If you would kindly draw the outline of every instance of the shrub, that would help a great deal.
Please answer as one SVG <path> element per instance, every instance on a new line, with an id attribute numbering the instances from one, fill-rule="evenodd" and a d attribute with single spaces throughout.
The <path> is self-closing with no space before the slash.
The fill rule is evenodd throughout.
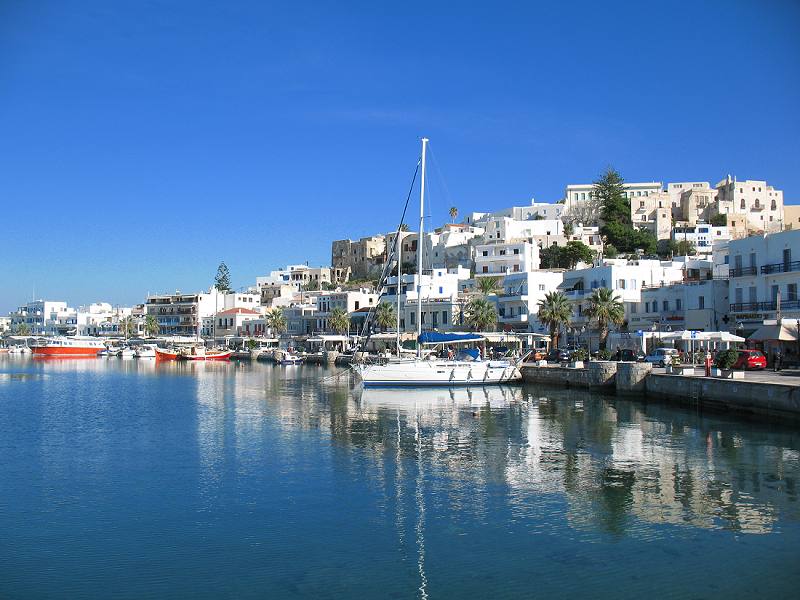
<path id="1" fill-rule="evenodd" d="M 572 357 L 572 361 L 585 361 L 588 357 L 588 353 L 586 349 L 582 348 L 578 348 L 573 352 Z"/>
<path id="2" fill-rule="evenodd" d="M 718 353 L 716 357 L 716 365 L 718 368 L 728 370 L 732 368 L 735 363 L 738 359 L 738 351 L 730 349 Z"/>
<path id="3" fill-rule="evenodd" d="M 611 351 L 610 351 L 606 349 L 603 349 L 598 352 L 598 359 L 603 360 L 610 360 L 612 355 Z"/>

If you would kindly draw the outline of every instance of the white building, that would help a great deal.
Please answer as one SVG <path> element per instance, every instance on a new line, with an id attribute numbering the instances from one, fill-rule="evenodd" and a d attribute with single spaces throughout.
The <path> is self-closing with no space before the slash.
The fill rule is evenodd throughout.
<path id="1" fill-rule="evenodd" d="M 561 203 L 538 203 L 532 198 L 530 205 L 514 207 L 486 213 L 482 212 L 474 212 L 467 215 L 464 222 L 470 225 L 480 224 L 493 217 L 507 217 L 512 219 L 521 221 L 542 219 L 547 220 L 557 220 L 561 218 L 565 209 L 565 205 Z"/>
<path id="2" fill-rule="evenodd" d="M 209 292 L 201 292 L 184 294 L 177 290 L 174 294 L 158 294 L 148 296 L 145 303 L 146 313 L 155 317 L 159 325 L 159 334 L 164 335 L 196 336 L 200 334 L 203 327 L 203 318 L 212 318 L 219 309 L 225 306 L 225 294 L 218 292 L 215 288 L 211 288 Z"/>
<path id="3" fill-rule="evenodd" d="M 713 331 L 728 330 L 728 282 L 724 280 L 715 280 L 691 281 L 644 289 L 641 294 L 641 302 L 631 306 L 628 328 L 631 331 L 638 330 L 661 333 L 685 330 Z"/>
<path id="4" fill-rule="evenodd" d="M 731 318 L 741 324 L 735 333 L 746 336 L 766 320 L 776 319 L 778 315 L 778 301 L 780 297 L 780 316 L 791 321 L 800 318 L 800 299 L 797 294 L 800 281 L 800 230 L 791 230 L 783 232 L 749 237 L 728 242 L 729 262 L 729 293 Z"/>
<path id="5" fill-rule="evenodd" d="M 639 229 L 645 229 L 653 233 L 658 240 L 669 239 L 673 216 L 669 194 L 662 191 L 658 191 L 630 199 L 630 214 L 632 225 Z"/>
<path id="6" fill-rule="evenodd" d="M 320 294 L 316 299 L 316 326 L 315 331 L 330 331 L 329 321 L 330 313 L 337 309 L 341 310 L 349 315 L 364 308 L 370 308 L 376 305 L 378 298 L 378 294 L 369 289 L 364 288 L 357 290 L 338 291 Z"/>
<path id="7" fill-rule="evenodd" d="M 603 263 L 597 266 L 565 273 L 563 282 L 557 287 L 573 302 L 573 324 L 577 327 L 591 328 L 588 317 L 584 314 L 586 302 L 594 290 L 604 288 L 611 289 L 624 306 L 626 323 L 630 318 L 631 314 L 635 314 L 641 299 L 642 290 L 648 287 L 664 286 L 669 283 L 682 282 L 687 276 L 688 267 L 686 263 L 677 261 L 606 259 Z M 587 334 L 596 346 L 596 337 L 591 339 L 591 332 Z M 709 272 L 711 265 L 707 263 Z"/>
<path id="8" fill-rule="evenodd" d="M 475 247 L 475 277 L 488 276 L 502 277 L 514 273 L 523 273 L 539 269 L 539 246 L 528 242 L 513 242 L 509 243 L 483 244 Z"/>
<path id="9" fill-rule="evenodd" d="M 590 214 L 585 214 L 587 207 L 597 208 L 597 203 L 593 196 L 594 184 L 588 184 L 570 184 L 566 186 L 564 198 L 565 211 L 564 216 L 577 218 L 588 224 L 592 222 L 584 217 L 591 216 L 595 221 L 601 217 L 596 210 L 590 210 Z M 641 182 L 637 183 L 624 183 L 625 194 L 632 201 L 636 198 L 647 197 L 652 194 L 661 192 L 663 187 L 661 182 Z"/>
<path id="10" fill-rule="evenodd" d="M 400 326 L 402 331 L 412 331 L 416 329 L 417 298 L 422 297 L 422 330 L 447 330 L 459 327 L 462 323 L 462 303 L 459 299 L 459 283 L 469 278 L 469 272 L 465 269 L 455 269 L 450 271 L 443 269 L 434 269 L 430 272 L 421 276 L 414 274 L 403 274 L 400 283 Z M 397 307 L 397 276 L 387 278 L 386 294 L 381 297 L 381 302 L 386 302 Z"/>
<path id="11" fill-rule="evenodd" d="M 8 316 L 0 316 L 0 335 L 8 333 L 11 331 L 11 318 Z"/>
<path id="12" fill-rule="evenodd" d="M 717 195 L 717 209 L 719 213 L 728 215 L 729 221 L 739 216 L 745 219 L 748 232 L 767 232 L 765 233 L 780 231 L 783 227 L 784 214 L 783 207 L 783 192 L 768 185 L 766 181 L 754 180 L 739 181 L 729 176 L 716 185 Z"/>
<path id="13" fill-rule="evenodd" d="M 678 242 L 684 241 L 694 244 L 697 255 L 711 255 L 715 244 L 729 241 L 731 237 L 727 226 L 714 226 L 700 223 L 692 226 L 688 225 L 676 226 L 672 231 L 672 237 L 673 241 Z"/>
<path id="14" fill-rule="evenodd" d="M 30 335 L 65 335 L 76 328 L 77 312 L 74 308 L 69 307 L 66 302 L 54 301 L 36 300 L 23 305 L 10 314 L 12 332 L 17 330 L 24 323 Z"/>
<path id="15" fill-rule="evenodd" d="M 503 329 L 510 328 L 516 331 L 533 331 L 547 333 L 546 329 L 537 319 L 539 301 L 543 299 L 547 293 L 555 291 L 562 282 L 564 277 L 564 272 L 560 270 L 533 270 L 527 272 L 515 273 L 507 275 L 504 280 L 502 294 L 497 297 L 498 317 L 498 327 Z"/>
<path id="16" fill-rule="evenodd" d="M 223 338 L 227 336 L 237 336 L 245 323 L 262 318 L 262 314 L 260 310 L 255 310 L 251 308 L 237 307 L 217 312 L 214 318 L 215 322 L 211 334 L 216 338 Z"/>

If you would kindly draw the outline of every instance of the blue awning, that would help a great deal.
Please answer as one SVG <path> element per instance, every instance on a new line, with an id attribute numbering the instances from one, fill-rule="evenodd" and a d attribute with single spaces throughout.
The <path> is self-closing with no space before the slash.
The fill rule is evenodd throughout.
<path id="1" fill-rule="evenodd" d="M 461 342 L 478 341 L 484 339 L 482 336 L 472 333 L 451 333 L 425 332 L 418 337 L 420 343 L 425 344 L 434 344 L 454 342 Z"/>

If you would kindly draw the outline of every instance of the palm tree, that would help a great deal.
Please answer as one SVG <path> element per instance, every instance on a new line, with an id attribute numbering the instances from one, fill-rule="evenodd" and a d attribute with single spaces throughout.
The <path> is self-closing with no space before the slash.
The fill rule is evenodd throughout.
<path id="1" fill-rule="evenodd" d="M 135 336 L 137 332 L 137 325 L 136 321 L 133 316 L 129 315 L 123 319 L 120 323 L 120 331 L 126 338 Z"/>
<path id="2" fill-rule="evenodd" d="M 329 327 L 334 331 L 340 334 L 345 334 L 349 331 L 350 319 L 346 312 L 340 308 L 334 308 L 330 313 L 328 320 Z"/>
<path id="3" fill-rule="evenodd" d="M 375 313 L 376 322 L 380 326 L 382 331 L 385 331 L 396 323 L 396 313 L 393 305 L 387 302 L 382 302 L 377 307 Z"/>
<path id="4" fill-rule="evenodd" d="M 475 331 L 488 331 L 493 330 L 497 320 L 497 315 L 494 304 L 483 298 L 474 298 L 468 302 L 465 308 L 465 319 L 468 325 Z"/>
<path id="5" fill-rule="evenodd" d="M 600 348 L 605 351 L 608 333 L 608 328 L 610 324 L 621 324 L 624 319 L 624 307 L 618 296 L 615 296 L 611 289 L 604 288 L 600 288 L 593 291 L 587 302 L 587 306 L 584 312 L 591 320 L 597 321 L 600 338 Z"/>
<path id="6" fill-rule="evenodd" d="M 494 276 L 487 277 L 478 278 L 477 285 L 478 289 L 483 296 L 487 296 L 496 294 L 502 289 L 499 283 L 499 278 Z"/>
<path id="7" fill-rule="evenodd" d="M 282 308 L 278 307 L 269 310 L 266 314 L 266 323 L 269 329 L 275 334 L 279 334 L 286 330 L 287 326 L 286 318 Z"/>
<path id="8" fill-rule="evenodd" d="M 30 331 L 30 329 L 26 323 L 22 322 L 22 323 L 17 324 L 15 334 L 21 336 L 25 336 L 29 335 Z"/>
<path id="9" fill-rule="evenodd" d="M 145 336 L 154 337 L 159 334 L 159 325 L 157 319 L 152 315 L 148 315 L 145 317 L 144 328 Z"/>
<path id="10" fill-rule="evenodd" d="M 454 222 L 458 215 L 458 211 L 457 207 L 454 206 L 449 209 L 449 214 L 451 218 L 452 222 Z"/>
<path id="11" fill-rule="evenodd" d="M 538 302 L 538 319 L 545 325 L 549 327 L 552 346 L 557 348 L 560 329 L 569 323 L 572 315 L 572 308 L 567 296 L 560 292 L 550 292 L 545 295 L 544 299 Z"/>

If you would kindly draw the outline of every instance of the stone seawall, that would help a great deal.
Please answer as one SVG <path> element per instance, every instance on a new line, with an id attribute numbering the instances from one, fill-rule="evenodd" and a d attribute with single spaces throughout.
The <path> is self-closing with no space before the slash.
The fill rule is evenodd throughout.
<path id="1" fill-rule="evenodd" d="M 703 408 L 800 421 L 800 386 L 751 381 L 652 373 L 652 365 L 645 363 L 637 363 L 602 361 L 591 361 L 583 368 L 573 368 L 527 364 L 521 366 L 524 381 L 536 384 L 614 390 L 617 394 L 645 396 Z"/>
<path id="2" fill-rule="evenodd" d="M 775 383 L 752 382 L 703 377 L 651 374 L 645 379 L 646 396 L 664 399 L 673 399 L 693 405 L 736 412 L 783 418 L 800 419 L 800 387 Z"/>
<path id="3" fill-rule="evenodd" d="M 524 381 L 532 383 L 537 383 L 570 387 L 596 388 L 605 387 L 614 387 L 618 363 L 609 361 L 594 361 L 588 363 L 585 368 L 572 368 L 556 366 L 537 366 L 533 364 L 522 364 L 521 369 Z"/>

